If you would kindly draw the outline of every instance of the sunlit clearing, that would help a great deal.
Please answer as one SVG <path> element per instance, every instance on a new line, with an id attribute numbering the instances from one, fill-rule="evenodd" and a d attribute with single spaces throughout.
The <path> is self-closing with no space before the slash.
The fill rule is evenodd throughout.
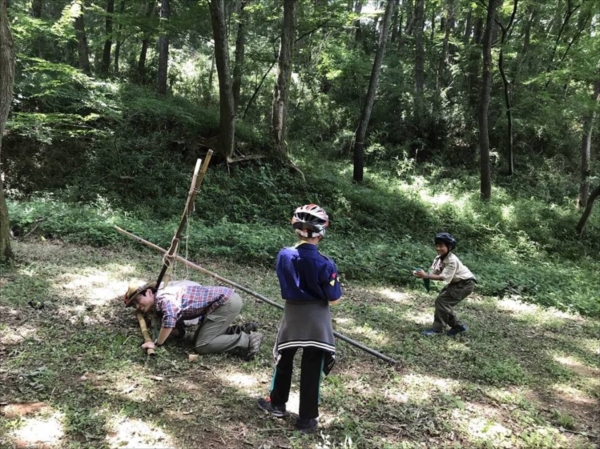
<path id="1" fill-rule="evenodd" d="M 410 297 L 409 295 L 405 293 L 392 290 L 388 288 L 384 288 L 379 290 L 378 289 L 378 293 L 394 301 L 395 302 L 401 303 L 405 303 L 409 302 Z"/>
<path id="2" fill-rule="evenodd" d="M 42 444 L 53 446 L 58 444 L 64 435 L 64 429 L 63 425 L 64 415 L 57 411 L 46 417 L 41 417 L 23 418 L 24 424 L 13 432 L 11 436 L 17 443 L 18 447 L 28 447 L 29 445 Z"/>
<path id="3" fill-rule="evenodd" d="M 154 448 L 159 447 L 163 448 L 176 447 L 171 436 L 166 434 L 163 430 L 153 425 L 140 420 L 121 416 L 117 416 L 109 425 L 112 430 L 107 436 L 106 440 L 110 448 Z"/>
<path id="4" fill-rule="evenodd" d="M 447 394 L 451 394 L 460 389 L 460 382 L 453 379 L 443 378 L 433 376 L 429 376 L 421 374 L 410 374 L 403 377 L 402 381 L 397 390 L 401 394 L 408 394 L 408 395 L 412 401 L 423 401 L 431 399 L 431 393 L 439 392 Z M 389 389 L 390 393 L 393 394 L 394 389 Z"/>
<path id="5" fill-rule="evenodd" d="M 538 307 L 535 305 L 526 303 L 513 299 L 503 299 L 497 302 L 498 309 L 513 312 L 521 312 L 534 313 L 538 311 Z"/>
<path id="6" fill-rule="evenodd" d="M 231 386 L 241 388 L 248 388 L 257 386 L 259 382 L 256 377 L 244 373 L 238 372 L 234 372 L 232 373 L 224 374 L 220 376 L 221 380 L 228 382 Z"/>
<path id="7" fill-rule="evenodd" d="M 484 418 L 478 417 L 470 420 L 467 426 L 467 432 L 473 437 L 483 439 L 496 438 L 509 435 L 511 431 L 500 424 Z"/>
<path id="8" fill-rule="evenodd" d="M 421 194 L 422 199 L 430 203 L 439 205 L 448 203 L 452 203 L 455 202 L 455 198 L 451 195 L 446 193 L 444 193 L 437 195 L 431 196 L 423 192 Z"/>
<path id="9" fill-rule="evenodd" d="M 590 397 L 580 390 L 570 385 L 562 383 L 558 383 L 551 386 L 555 393 L 558 398 L 566 402 L 590 406 L 597 407 L 597 401 Z M 593 389 L 597 391 L 597 388 Z"/>
<path id="10" fill-rule="evenodd" d="M 369 327 L 359 327 L 353 329 L 353 331 L 368 338 L 372 343 L 386 344 L 389 342 L 389 338 L 381 332 L 377 330 L 373 329 Z"/>
<path id="11" fill-rule="evenodd" d="M 131 271 L 125 266 L 120 271 L 124 280 L 115 283 L 114 274 L 105 272 L 98 272 L 93 274 L 83 275 L 72 275 L 64 276 L 70 281 L 66 283 L 64 278 L 60 282 L 63 289 L 72 291 L 79 294 L 85 293 L 86 299 L 86 304 L 101 305 L 113 300 L 117 296 L 123 295 L 127 288 L 128 282 L 128 275 Z"/>

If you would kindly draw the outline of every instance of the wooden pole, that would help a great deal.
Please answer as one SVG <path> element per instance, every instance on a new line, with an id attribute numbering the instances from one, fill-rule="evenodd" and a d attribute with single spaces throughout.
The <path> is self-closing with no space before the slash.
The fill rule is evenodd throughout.
<path id="1" fill-rule="evenodd" d="M 136 316 L 138 320 L 142 334 L 144 338 L 144 342 L 151 342 L 153 341 L 151 336 L 147 328 L 146 322 L 144 317 L 142 313 L 140 312 L 136 312 Z M 151 349 L 147 349 L 147 354 L 151 356 L 155 355 L 155 350 L 150 348 Z"/>
<path id="2" fill-rule="evenodd" d="M 157 280 L 156 288 L 158 289 L 169 266 L 169 258 L 172 257 L 176 250 L 179 242 L 179 238 L 192 212 L 195 199 L 205 175 L 213 153 L 213 150 L 209 150 L 205 158 L 204 162 L 201 167 L 202 160 L 197 160 L 190 188 L 180 223 L 179 227 L 176 231 L 168 251 L 166 251 L 167 256 Z"/>
<path id="3" fill-rule="evenodd" d="M 174 258 L 194 269 L 232 286 L 249 294 L 261 300 L 282 310 L 285 308 L 276 302 L 237 283 L 221 276 L 187 260 L 177 254 Z M 397 361 L 383 354 L 349 338 L 335 331 L 334 330 L 334 335 L 342 340 L 391 364 L 396 364 Z M 166 250 L 148 241 L 117 226 L 114 228 L 119 232 L 151 248 L 166 254 Z"/>

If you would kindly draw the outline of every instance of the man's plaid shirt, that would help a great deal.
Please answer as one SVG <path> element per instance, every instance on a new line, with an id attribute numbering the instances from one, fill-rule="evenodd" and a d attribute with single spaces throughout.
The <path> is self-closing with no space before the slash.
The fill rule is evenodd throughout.
<path id="1" fill-rule="evenodd" d="M 208 315 L 225 302 L 233 295 L 234 290 L 225 287 L 211 286 L 203 286 L 191 281 L 170 282 L 167 287 L 159 290 L 156 294 L 156 310 L 163 315 L 162 320 L 162 327 L 167 328 L 175 328 L 176 324 L 179 320 L 186 320 Z"/>

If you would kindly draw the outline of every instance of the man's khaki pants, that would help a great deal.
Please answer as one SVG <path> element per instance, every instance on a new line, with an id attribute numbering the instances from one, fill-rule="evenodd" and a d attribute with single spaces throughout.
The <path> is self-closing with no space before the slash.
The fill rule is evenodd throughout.
<path id="1" fill-rule="evenodd" d="M 441 291 L 435 301 L 435 307 L 434 322 L 432 328 L 436 331 L 443 332 L 447 326 L 453 327 L 461 324 L 454 313 L 453 308 L 470 294 L 473 293 L 475 282 L 471 279 L 446 285 Z"/>
<path id="2" fill-rule="evenodd" d="M 242 332 L 238 334 L 226 335 L 225 332 L 227 328 L 238 315 L 242 307 L 242 299 L 238 294 L 234 293 L 227 301 L 218 307 L 211 313 L 207 315 L 197 331 L 195 337 L 195 351 L 200 354 L 210 354 L 227 352 L 233 350 L 243 351 L 248 349 L 249 343 L 249 335 Z"/>

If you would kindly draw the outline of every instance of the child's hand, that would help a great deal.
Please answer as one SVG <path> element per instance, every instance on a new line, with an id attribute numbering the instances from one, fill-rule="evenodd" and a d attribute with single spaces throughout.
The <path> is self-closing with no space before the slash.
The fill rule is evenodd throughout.
<path id="1" fill-rule="evenodd" d="M 427 275 L 427 273 L 423 270 L 422 269 L 418 269 L 418 270 L 413 271 L 413 275 L 420 278 L 425 278 Z"/>

